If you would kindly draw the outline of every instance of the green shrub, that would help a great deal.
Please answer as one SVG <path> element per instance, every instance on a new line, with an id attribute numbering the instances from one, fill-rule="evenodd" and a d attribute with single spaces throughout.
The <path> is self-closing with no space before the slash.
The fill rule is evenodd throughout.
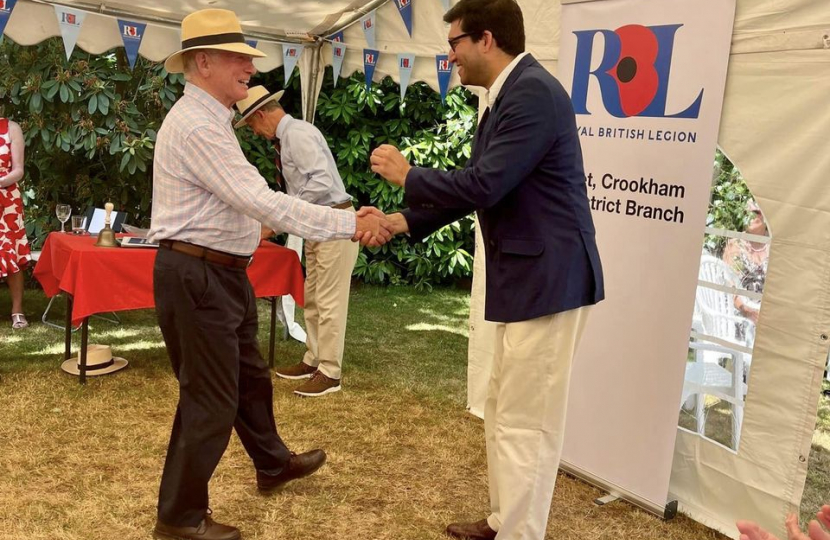
<path id="1" fill-rule="evenodd" d="M 184 80 L 180 75 L 167 75 L 162 66 L 139 57 L 135 69 L 130 71 L 122 48 L 95 57 L 77 49 L 67 63 L 61 39 L 55 37 L 36 46 L 22 47 L 5 38 L 0 46 L 0 114 L 20 122 L 26 136 L 26 178 L 23 184 L 27 231 L 35 247 L 41 245 L 47 233 L 60 227 L 54 213 L 56 203 L 70 203 L 75 213 L 111 200 L 118 210 L 130 213 L 130 222 L 148 227 L 152 192 L 152 156 L 156 133 L 167 111 L 181 94 Z M 367 91 L 361 73 L 340 80 L 336 88 L 328 69 L 317 109 L 317 124 L 328 139 L 347 189 L 360 205 L 373 205 L 389 213 L 402 207 L 403 192 L 370 172 L 368 154 L 381 143 L 398 144 L 415 165 L 448 168 L 461 167 L 469 157 L 476 116 L 472 95 L 460 88 L 452 90 L 443 105 L 438 94 L 422 83 L 412 84 L 401 102 L 399 86 L 388 78 Z M 473 221 L 470 216 L 442 229 L 421 243 L 411 244 L 401 237 L 378 249 L 363 248 L 355 272 L 356 277 L 370 283 L 411 283 L 423 288 L 472 275 Z M 274 177 L 273 151 L 268 142 L 243 129 L 238 133 L 244 152 L 268 180 Z M 282 101 L 288 112 L 301 119 L 299 81 L 295 70 Z M 282 88 L 284 72 L 281 68 L 259 76 L 259 81 L 272 89 Z"/>

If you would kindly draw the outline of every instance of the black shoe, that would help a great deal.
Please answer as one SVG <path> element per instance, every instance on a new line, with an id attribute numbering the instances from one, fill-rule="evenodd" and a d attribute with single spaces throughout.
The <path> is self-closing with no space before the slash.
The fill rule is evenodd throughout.
<path id="1" fill-rule="evenodd" d="M 173 527 L 157 521 L 153 533 L 154 538 L 161 540 L 241 540 L 241 536 L 240 532 L 237 528 L 217 523 L 210 516 L 210 512 L 208 512 L 200 524 L 195 527 Z"/>
<path id="2" fill-rule="evenodd" d="M 288 463 L 280 474 L 272 475 L 257 470 L 256 475 L 257 487 L 262 492 L 270 492 L 282 486 L 290 481 L 311 475 L 321 467 L 326 461 L 326 455 L 324 451 L 319 449 L 299 454 L 292 453 Z"/>

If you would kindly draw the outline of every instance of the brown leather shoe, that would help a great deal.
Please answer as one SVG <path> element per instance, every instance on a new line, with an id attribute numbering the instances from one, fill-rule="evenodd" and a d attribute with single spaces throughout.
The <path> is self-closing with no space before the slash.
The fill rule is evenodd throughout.
<path id="1" fill-rule="evenodd" d="M 240 532 L 237 528 L 217 523 L 210 516 L 209 512 L 197 527 L 173 527 L 157 521 L 153 533 L 154 538 L 161 540 L 241 540 L 241 536 Z"/>
<path id="2" fill-rule="evenodd" d="M 290 481 L 311 475 L 321 467 L 326 461 L 326 455 L 324 451 L 320 449 L 310 451 L 300 454 L 296 454 L 292 452 L 289 462 L 283 470 L 278 475 L 271 475 L 257 470 L 256 476 L 257 486 L 260 491 L 265 493 L 273 491 Z"/>
<path id="3" fill-rule="evenodd" d="M 486 519 L 480 521 L 469 523 L 453 523 L 447 526 L 446 533 L 451 536 L 462 538 L 480 540 L 495 540 L 497 532 L 491 529 Z"/>

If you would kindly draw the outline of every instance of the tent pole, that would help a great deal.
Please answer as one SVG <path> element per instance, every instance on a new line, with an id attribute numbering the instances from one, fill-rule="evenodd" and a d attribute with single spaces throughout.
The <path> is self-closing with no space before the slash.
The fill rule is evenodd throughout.
<path id="1" fill-rule="evenodd" d="M 318 83 L 321 60 L 323 40 L 318 38 L 313 45 L 313 55 L 311 61 L 311 70 L 309 87 L 306 92 L 305 103 L 304 119 L 308 122 L 313 124 L 314 122 L 316 107 L 319 95 Z"/>

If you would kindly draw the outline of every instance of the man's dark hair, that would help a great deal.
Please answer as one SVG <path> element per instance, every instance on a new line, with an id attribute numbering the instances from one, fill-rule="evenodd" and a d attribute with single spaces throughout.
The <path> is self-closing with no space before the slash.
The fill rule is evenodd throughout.
<path id="1" fill-rule="evenodd" d="M 499 48 L 509 55 L 516 56 L 525 51 L 525 36 L 522 12 L 519 6 L 515 0 L 462 0 L 454 6 L 443 16 L 444 22 L 451 23 L 459 20 L 462 32 L 471 34 L 471 39 L 475 42 L 480 40 L 485 29 L 491 32 Z"/>

